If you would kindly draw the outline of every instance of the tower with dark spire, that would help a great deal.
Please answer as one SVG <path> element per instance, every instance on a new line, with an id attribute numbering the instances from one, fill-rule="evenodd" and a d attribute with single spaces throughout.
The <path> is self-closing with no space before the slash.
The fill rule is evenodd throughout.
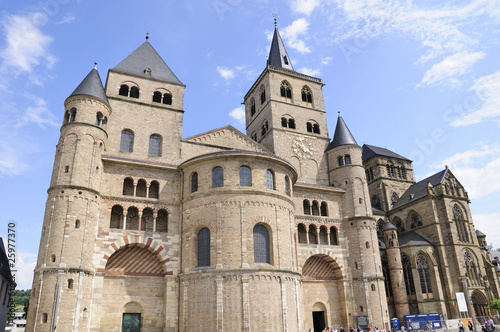
<path id="1" fill-rule="evenodd" d="M 275 21 L 274 33 L 265 69 L 244 97 L 246 117 L 246 131 L 249 136 L 277 155 L 291 162 L 299 172 L 299 181 L 310 183 L 328 184 L 326 160 L 324 152 L 329 142 L 321 79 L 300 73 L 294 70 L 292 63 Z"/>

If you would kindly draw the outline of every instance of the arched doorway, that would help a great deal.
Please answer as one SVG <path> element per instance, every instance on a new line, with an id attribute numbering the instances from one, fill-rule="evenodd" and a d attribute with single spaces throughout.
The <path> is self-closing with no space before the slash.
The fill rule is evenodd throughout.
<path id="1" fill-rule="evenodd" d="M 316 332 L 321 332 L 326 326 L 325 320 L 326 312 L 326 308 L 322 303 L 318 302 L 313 307 L 312 313 L 313 325 L 313 331 Z"/>
<path id="2" fill-rule="evenodd" d="M 486 297 L 482 292 L 478 290 L 474 290 L 472 294 L 471 299 L 474 310 L 476 317 L 487 316 L 491 315 L 490 314 L 489 305 L 488 301 Z"/>

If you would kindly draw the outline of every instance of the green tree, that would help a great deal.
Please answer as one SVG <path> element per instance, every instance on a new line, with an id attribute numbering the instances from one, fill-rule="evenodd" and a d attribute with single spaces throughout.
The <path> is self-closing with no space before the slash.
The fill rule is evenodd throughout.
<path id="1" fill-rule="evenodd" d="M 490 307 L 491 309 L 495 309 L 500 312 L 500 299 L 493 299 L 491 303 L 490 302 Z"/>

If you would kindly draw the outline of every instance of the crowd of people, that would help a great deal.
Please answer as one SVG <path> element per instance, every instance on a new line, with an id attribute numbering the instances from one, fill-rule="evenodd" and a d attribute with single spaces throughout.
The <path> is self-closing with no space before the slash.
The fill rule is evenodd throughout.
<path id="1" fill-rule="evenodd" d="M 384 332 L 383 330 L 381 331 L 376 327 L 372 330 L 369 326 L 364 331 L 362 327 L 349 327 L 347 332 Z M 342 327 L 338 328 L 340 327 L 332 328 L 326 327 L 321 331 L 324 332 L 346 332 L 346 330 Z M 312 332 L 312 331 L 311 327 L 308 331 L 308 332 Z"/>

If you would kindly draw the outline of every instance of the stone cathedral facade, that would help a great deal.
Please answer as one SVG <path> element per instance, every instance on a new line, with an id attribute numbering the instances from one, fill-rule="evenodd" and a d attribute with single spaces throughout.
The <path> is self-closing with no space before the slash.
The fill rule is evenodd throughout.
<path id="1" fill-rule="evenodd" d="M 276 27 L 266 67 L 245 95 L 246 135 L 229 125 L 190 137 L 182 138 L 184 86 L 147 40 L 108 73 L 104 87 L 95 67 L 64 102 L 65 113 L 56 150 L 28 316 L 27 331 L 290 331 L 321 331 L 324 327 L 366 325 L 388 330 L 391 318 L 413 313 L 440 312 L 446 319 L 459 317 L 455 292 L 462 292 L 467 284 L 476 315 L 488 314 L 487 303 L 499 294 L 499 285 L 489 255 L 484 234 L 475 231 L 465 189 L 448 168 L 420 182 L 414 182 L 411 160 L 386 149 L 358 143 L 340 115 L 332 140 L 329 136 L 322 91 L 322 80 L 295 71 Z"/>

